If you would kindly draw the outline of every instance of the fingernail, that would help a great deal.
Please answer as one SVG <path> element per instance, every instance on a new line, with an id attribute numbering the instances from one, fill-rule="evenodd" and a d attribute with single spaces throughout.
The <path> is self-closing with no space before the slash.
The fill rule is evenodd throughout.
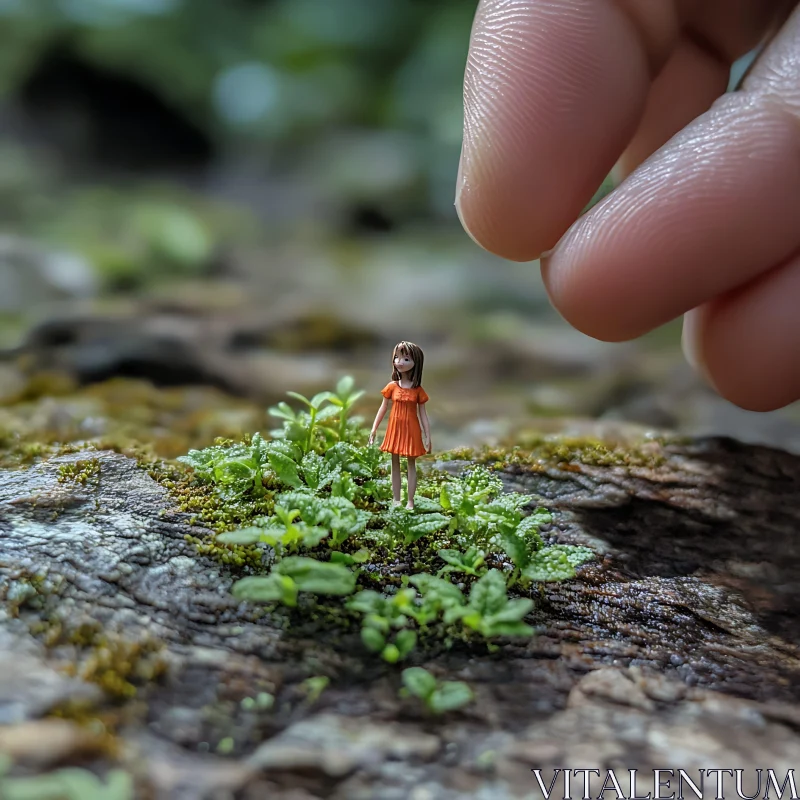
<path id="1" fill-rule="evenodd" d="M 681 341 L 684 357 L 693 370 L 713 388 L 714 386 L 702 357 L 702 349 L 700 344 L 702 321 L 702 308 L 696 308 L 684 314 Z"/>

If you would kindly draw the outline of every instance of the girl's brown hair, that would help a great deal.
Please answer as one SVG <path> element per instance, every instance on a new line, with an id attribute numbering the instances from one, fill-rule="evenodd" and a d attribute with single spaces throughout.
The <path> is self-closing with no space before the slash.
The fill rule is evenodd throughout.
<path id="1" fill-rule="evenodd" d="M 400 381 L 401 375 L 394 365 L 394 359 L 399 354 L 408 356 L 414 361 L 414 365 L 412 369 L 408 374 L 412 384 L 412 389 L 421 386 L 424 358 L 423 352 L 419 346 L 413 343 L 405 341 L 400 341 L 394 348 L 392 355 L 392 381 Z"/>

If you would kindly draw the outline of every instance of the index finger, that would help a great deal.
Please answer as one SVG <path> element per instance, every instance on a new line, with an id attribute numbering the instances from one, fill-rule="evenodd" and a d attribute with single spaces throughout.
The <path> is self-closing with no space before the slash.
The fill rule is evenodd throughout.
<path id="1" fill-rule="evenodd" d="M 531 260 L 555 245 L 610 170 L 634 132 L 643 110 L 652 75 L 666 56 L 678 31 L 672 1 L 614 3 L 609 0 L 481 0 L 473 27 L 464 85 L 464 142 L 458 180 L 456 205 L 465 228 L 478 243 L 495 253 L 514 260 Z"/>

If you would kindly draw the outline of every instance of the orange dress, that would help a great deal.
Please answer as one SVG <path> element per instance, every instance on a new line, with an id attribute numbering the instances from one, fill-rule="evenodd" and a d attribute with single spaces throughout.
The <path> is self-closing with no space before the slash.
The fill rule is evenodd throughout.
<path id="1" fill-rule="evenodd" d="M 417 405 L 425 403 L 430 399 L 422 387 L 407 389 L 401 387 L 395 382 L 390 382 L 380 393 L 386 398 L 392 400 L 392 406 L 386 434 L 380 450 L 407 457 L 416 457 L 424 455 L 426 451 L 422 438 L 420 425 L 417 413 Z"/>

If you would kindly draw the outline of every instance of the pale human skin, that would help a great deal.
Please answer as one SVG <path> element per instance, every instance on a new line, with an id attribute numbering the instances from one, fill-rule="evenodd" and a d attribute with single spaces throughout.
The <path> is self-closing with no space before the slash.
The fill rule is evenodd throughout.
<path id="1" fill-rule="evenodd" d="M 400 455 L 391 453 L 391 472 L 393 499 L 393 505 L 400 505 L 402 496 L 402 479 L 400 467 Z M 408 497 L 406 508 L 414 509 L 414 499 L 417 483 L 416 458 L 408 457 L 407 491 Z M 410 389 L 412 385 L 410 380 L 403 381 L 402 376 L 411 371 L 415 363 L 409 355 L 398 354 L 393 361 L 395 367 L 401 375 L 399 385 L 403 388 Z M 417 407 L 427 454 L 431 452 L 431 445 L 430 424 L 424 404 Z M 391 404 L 390 399 L 384 398 L 375 418 L 369 438 L 369 444 L 373 445 L 380 424 Z"/>
<path id="2" fill-rule="evenodd" d="M 484 248 L 514 261 L 541 259 L 543 279 L 553 304 L 569 323 L 590 336 L 607 341 L 629 340 L 683 314 L 685 356 L 722 396 L 743 408 L 765 412 L 800 399 L 800 9 L 796 0 L 481 0 L 475 19 L 465 77 L 464 141 L 455 203 L 466 230 Z M 736 92 L 724 94 L 732 62 L 766 39 L 765 49 Z M 614 164 L 624 183 L 576 222 L 582 208 Z"/>

